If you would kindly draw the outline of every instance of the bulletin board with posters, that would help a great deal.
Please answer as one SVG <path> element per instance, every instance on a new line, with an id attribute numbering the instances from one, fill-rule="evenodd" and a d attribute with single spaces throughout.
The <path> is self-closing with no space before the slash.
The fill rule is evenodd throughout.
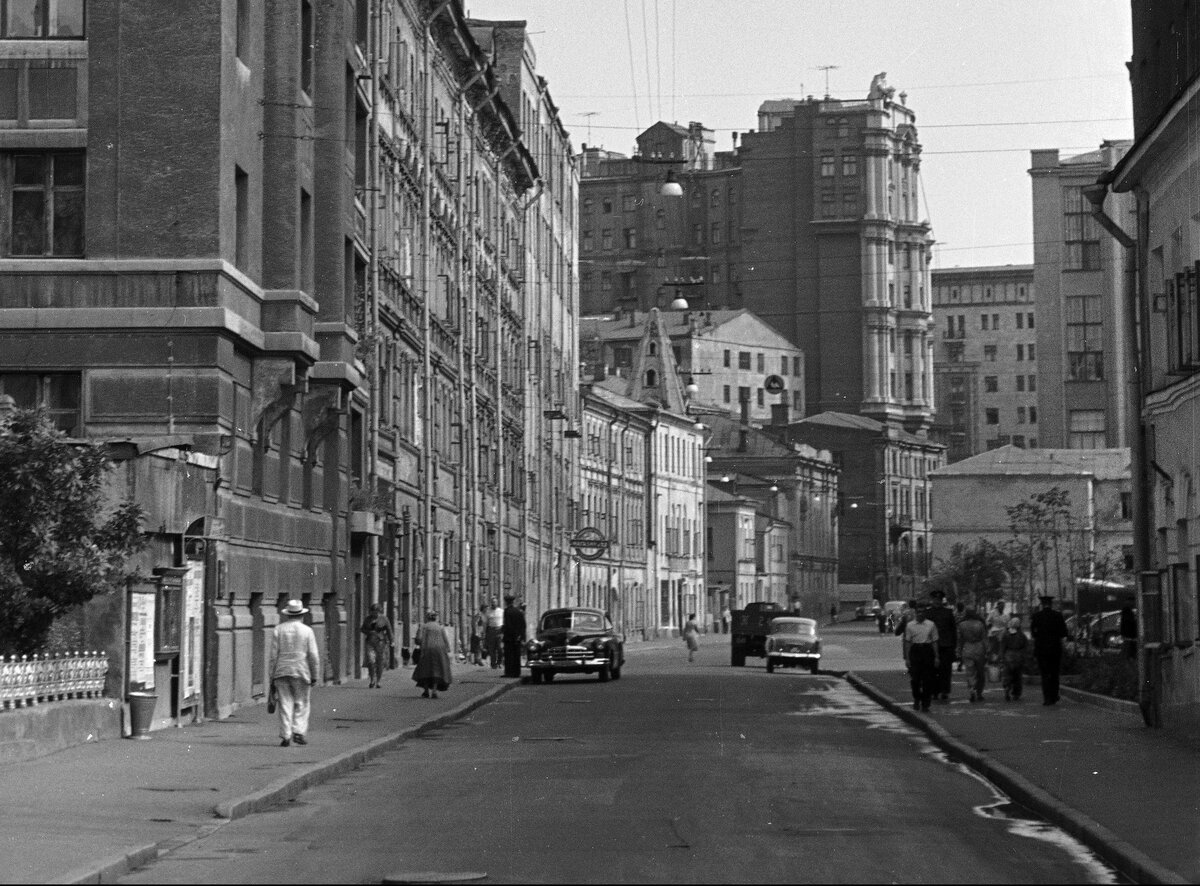
<path id="1" fill-rule="evenodd" d="M 204 593 L 205 565 L 203 561 L 190 561 L 182 579 L 183 596 L 180 650 L 181 708 L 199 704 L 202 684 L 204 622 Z"/>
<path id="2" fill-rule="evenodd" d="M 156 616 L 158 601 L 157 582 L 135 583 L 130 589 L 128 627 L 128 648 L 127 691 L 153 691 L 155 687 Z"/>

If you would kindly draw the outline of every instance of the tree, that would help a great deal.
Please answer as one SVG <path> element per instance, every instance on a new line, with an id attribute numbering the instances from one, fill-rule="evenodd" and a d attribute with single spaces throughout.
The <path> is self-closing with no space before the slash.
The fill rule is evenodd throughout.
<path id="1" fill-rule="evenodd" d="M 106 508 L 104 480 L 112 465 L 100 444 L 68 440 L 41 410 L 16 410 L 0 413 L 0 577 L 0 654 L 32 654 L 40 650 L 55 619 L 102 593 L 120 588 L 127 577 L 126 560 L 145 544 L 139 528 L 144 514 L 140 506 L 127 500 Z"/>
<path id="2" fill-rule="evenodd" d="M 1004 548 L 986 539 L 980 538 L 974 544 L 958 543 L 953 546 L 947 558 L 939 558 L 936 573 L 930 580 L 930 587 L 939 587 L 947 592 L 947 596 L 976 607 L 985 605 L 1001 598 L 1011 570 L 1010 557 Z M 952 585 L 953 593 L 948 589 L 946 585 Z"/>

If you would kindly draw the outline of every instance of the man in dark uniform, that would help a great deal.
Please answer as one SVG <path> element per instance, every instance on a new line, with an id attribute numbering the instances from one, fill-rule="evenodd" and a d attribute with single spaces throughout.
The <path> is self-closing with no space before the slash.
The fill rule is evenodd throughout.
<path id="1" fill-rule="evenodd" d="M 1044 705 L 1054 705 L 1059 699 L 1059 682 L 1063 652 L 1063 640 L 1069 635 L 1064 617 L 1061 613 L 1053 609 L 1053 596 L 1045 595 L 1039 597 L 1041 609 L 1032 615 L 1030 624 L 1035 656 L 1039 668 Z"/>
<path id="2" fill-rule="evenodd" d="M 934 590 L 929 594 L 932 601 L 926 617 L 937 627 L 937 642 L 938 650 L 935 689 L 935 697 L 942 701 L 948 701 L 952 683 L 952 671 L 957 649 L 957 625 L 954 612 L 945 602 L 945 593 L 940 590 Z"/>
<path id="3" fill-rule="evenodd" d="M 515 596 L 505 595 L 504 600 L 506 605 L 503 614 L 502 638 L 503 642 L 504 677 L 520 678 L 521 674 L 521 648 L 526 636 L 526 623 L 524 613 L 515 603 Z"/>

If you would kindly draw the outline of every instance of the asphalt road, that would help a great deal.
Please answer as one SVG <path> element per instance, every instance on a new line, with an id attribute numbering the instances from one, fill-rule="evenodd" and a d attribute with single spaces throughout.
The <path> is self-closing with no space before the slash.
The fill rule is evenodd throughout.
<path id="1" fill-rule="evenodd" d="M 1115 882 L 1110 872 L 1056 829 L 1026 820 L 983 780 L 947 761 L 925 738 L 833 676 L 786 670 L 768 676 L 757 659 L 745 668 L 729 668 L 727 645 L 710 638 L 692 665 L 681 645 L 632 651 L 621 680 L 601 685 L 594 677 L 561 677 L 550 685 L 523 685 L 454 725 L 409 742 L 354 773 L 316 788 L 278 810 L 241 819 L 121 880 L 128 883 L 363 882 L 486 874 L 489 882 L 531 883 L 720 882 L 1058 883 Z M 830 663 L 854 660 L 892 643 L 850 626 L 829 631 L 825 651 Z"/>

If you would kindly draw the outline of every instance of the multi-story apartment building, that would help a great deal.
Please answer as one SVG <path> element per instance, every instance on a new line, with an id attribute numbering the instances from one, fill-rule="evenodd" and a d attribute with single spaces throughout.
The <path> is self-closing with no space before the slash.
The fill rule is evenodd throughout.
<path id="1" fill-rule="evenodd" d="M 681 294 L 692 309 L 747 307 L 805 352 L 806 410 L 861 413 L 920 432 L 927 428 L 934 408 L 929 270 L 931 231 L 919 204 L 921 151 L 913 111 L 877 81 L 865 100 L 773 100 L 759 107 L 759 130 L 746 133 L 731 152 L 713 152 L 708 130 L 696 122 L 686 128 L 657 123 L 638 136 L 639 155 L 631 158 L 592 148 L 582 152 L 580 228 L 581 300 L 587 313 L 666 306 Z M 664 196 L 660 191 L 665 169 L 681 182 L 684 197 Z"/>
<path id="2" fill-rule="evenodd" d="M 709 593 L 714 612 L 768 599 L 797 608 L 807 617 L 821 617 L 838 598 L 838 570 L 840 513 L 838 508 L 839 470 L 830 452 L 799 443 L 781 442 L 776 436 L 786 425 L 782 422 L 773 428 L 756 428 L 745 415 L 747 404 L 742 417 L 735 419 L 723 414 L 704 417 L 708 425 L 706 451 L 709 488 L 721 489 L 735 500 L 716 507 L 725 522 L 710 525 L 708 539 L 709 565 L 720 569 L 716 579 L 710 578 Z M 787 545 L 737 545 L 739 557 L 754 556 L 753 569 L 730 563 L 730 541 L 721 537 L 733 510 L 741 514 L 748 500 L 756 503 L 755 529 L 775 534 L 786 529 Z M 782 568 L 775 558 L 781 552 L 785 559 Z M 745 588 L 766 596 L 747 596 Z M 753 583 L 745 577 L 753 572 Z"/>
<path id="3" fill-rule="evenodd" d="M 585 508 L 594 516 L 600 507 L 606 518 L 606 539 L 619 541 L 618 555 L 644 551 L 643 579 L 618 577 L 616 586 L 607 573 L 605 586 L 616 596 L 626 634 L 639 633 L 642 637 L 681 633 L 689 614 L 696 613 L 702 624 L 708 620 L 703 548 L 705 536 L 705 466 L 703 448 L 705 428 L 689 411 L 664 322 L 656 309 L 647 313 L 629 377 L 610 377 L 591 383 L 585 402 L 591 435 L 583 447 L 589 453 L 587 476 L 583 491 L 589 498 Z M 644 498 L 640 506 L 618 515 L 600 471 L 619 465 L 642 466 Z M 643 452 L 638 456 L 624 449 L 634 444 L 634 428 L 617 433 L 613 425 L 603 432 L 598 426 L 606 414 L 596 408 L 605 391 L 620 395 L 620 399 L 609 398 L 610 406 L 631 415 L 646 429 Z M 635 525 L 644 530 L 644 544 L 632 538 Z M 622 485 L 628 490 L 631 480 L 627 476 Z M 623 516 L 627 523 L 616 524 L 617 516 Z M 620 443 L 620 452 L 611 452 Z"/>
<path id="4" fill-rule="evenodd" d="M 868 600 L 909 599 L 919 595 L 922 581 L 930 575 L 930 536 L 933 529 L 930 472 L 945 465 L 945 448 L 932 440 L 862 416 L 828 412 L 794 422 L 778 431 L 783 439 L 828 451 L 841 473 L 837 491 L 839 548 L 838 605 L 849 609 Z"/>
<path id="5" fill-rule="evenodd" d="M 933 308 L 935 335 L 935 419 L 930 436 L 947 447 L 947 462 L 953 462 L 1006 444 L 1032 448 L 1039 445 L 1038 418 L 1037 335 L 1033 265 L 956 268 L 932 271 Z"/>
<path id="6" fill-rule="evenodd" d="M 1033 150 L 1030 173 L 1032 186 L 1035 283 L 1039 322 L 1037 335 L 1039 428 L 1040 445 L 1055 448 L 1108 448 L 1126 446 L 1128 361 L 1121 344 L 1127 337 L 1122 247 L 1106 236 L 1091 215 L 1091 205 L 1083 193 L 1100 176 L 1112 169 L 1129 148 L 1130 141 L 1105 142 L 1098 150 L 1062 159 L 1057 149 Z M 1114 198 L 1111 210 L 1127 222 L 1134 205 L 1130 198 Z"/>
<path id="7" fill-rule="evenodd" d="M 1200 229 L 1193 203 L 1200 166 L 1194 147 L 1200 137 L 1200 37 L 1196 7 L 1176 2 L 1131 3 L 1133 43 L 1130 65 L 1135 140 L 1113 170 L 1103 175 L 1090 193 L 1098 222 L 1104 222 L 1131 269 L 1126 291 L 1129 315 L 1123 335 L 1137 373 L 1129 442 L 1135 458 L 1133 477 L 1135 566 L 1138 571 L 1142 652 L 1139 662 L 1145 722 L 1177 729 L 1192 742 L 1200 732 L 1200 658 L 1191 653 L 1200 631 L 1200 506 L 1193 491 L 1200 453 L 1196 431 L 1200 404 Z M 1126 215 L 1127 200 L 1136 201 L 1136 219 Z"/>
<path id="8" fill-rule="evenodd" d="M 732 487 L 732 479 L 726 483 L 710 481 L 707 492 L 707 509 L 710 540 L 707 550 L 709 586 L 714 600 L 713 614 L 719 616 L 727 607 L 731 609 L 752 601 L 770 601 L 786 607 L 799 602 L 790 593 L 789 568 L 790 562 L 791 527 L 788 522 L 771 515 L 769 505 Z"/>
<path id="9" fill-rule="evenodd" d="M 742 401 L 750 404 L 749 414 L 752 421 L 770 421 L 782 409 L 784 415 L 803 415 L 803 353 L 750 311 L 745 310 L 661 311 L 660 316 L 691 403 L 739 415 Z M 642 335 L 645 313 L 617 311 L 612 314 L 580 318 L 580 356 L 593 376 L 630 374 L 635 348 Z"/>
<path id="10" fill-rule="evenodd" d="M 160 690 L 155 723 L 199 713 L 221 716 L 264 695 L 268 640 L 280 600 L 300 596 L 323 646 L 326 680 L 357 674 L 362 657 L 357 626 L 368 603 L 380 600 L 400 623 L 429 606 L 460 626 L 484 589 L 511 586 L 534 608 L 563 593 L 574 455 L 546 412 L 573 409 L 576 288 L 571 276 L 577 179 L 572 151 L 519 23 L 469 23 L 458 0 L 195 4 L 165 12 L 151 0 L 108 3 L 41 4 L 31 25 L 17 3 L 0 8 L 0 387 L 21 406 L 46 405 L 70 434 L 108 440 L 127 463 L 121 479 L 148 509 L 145 573 L 154 569 L 155 655 L 141 681 Z M 113 694 L 124 694 L 125 601 L 102 600 L 118 635 L 99 638 L 111 648 Z"/>

